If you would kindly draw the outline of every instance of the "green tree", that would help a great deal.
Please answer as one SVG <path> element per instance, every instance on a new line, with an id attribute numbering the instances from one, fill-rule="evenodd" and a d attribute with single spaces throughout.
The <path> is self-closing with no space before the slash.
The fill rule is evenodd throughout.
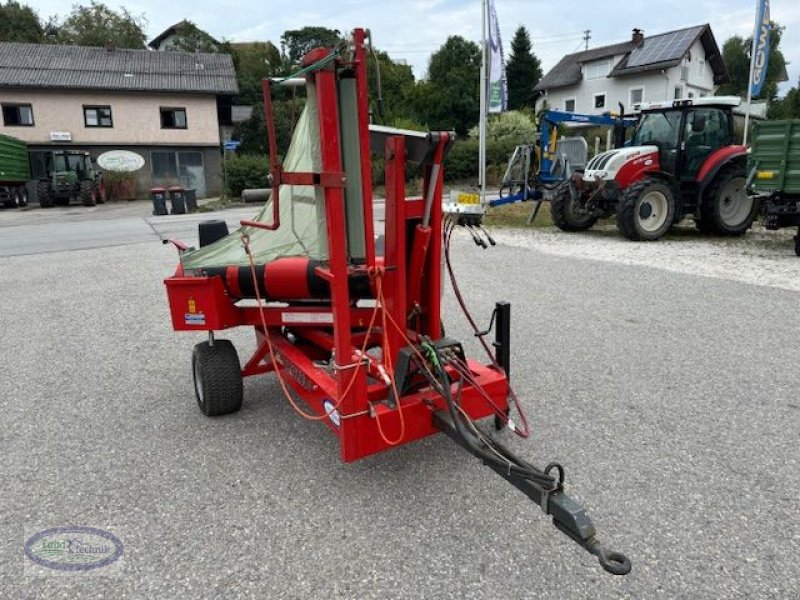
<path id="1" fill-rule="evenodd" d="M 534 88 L 538 83 L 542 76 L 541 62 L 531 51 L 531 42 L 528 30 L 523 26 L 519 26 L 511 43 L 511 55 L 506 66 L 506 75 L 508 91 L 508 110 L 514 110 L 534 106 L 536 95 Z"/>
<path id="2" fill-rule="evenodd" d="M 771 103 L 769 108 L 768 115 L 770 119 L 793 119 L 800 118 L 800 79 L 797 85 L 789 90 L 785 97 L 777 100 Z"/>
<path id="3" fill-rule="evenodd" d="M 400 121 L 408 122 L 412 117 L 410 106 L 414 93 L 415 81 L 412 69 L 409 65 L 394 62 L 387 53 L 375 50 L 376 60 L 369 56 L 367 65 L 368 87 L 372 112 L 376 122 L 393 125 Z M 378 68 L 380 72 L 380 88 L 382 100 L 379 107 L 378 96 Z"/>
<path id="4" fill-rule="evenodd" d="M 280 53 L 272 43 L 255 42 L 248 44 L 232 44 L 232 53 L 237 75 L 237 80 L 239 88 L 239 103 L 254 105 L 262 101 L 262 79 L 282 74 L 283 65 Z"/>
<path id="5" fill-rule="evenodd" d="M 44 29 L 36 13 L 28 5 L 22 5 L 15 1 L 10 0 L 4 5 L 0 2 L 0 41 L 37 43 L 41 43 L 44 38 Z"/>
<path id="6" fill-rule="evenodd" d="M 428 80 L 417 86 L 415 92 L 416 120 L 427 124 L 433 129 L 455 129 L 457 133 L 464 135 L 479 119 L 479 88 L 481 53 L 478 45 L 459 36 L 451 36 L 440 49 L 431 56 L 428 73 Z"/>
<path id="7" fill-rule="evenodd" d="M 206 52 L 215 53 L 220 51 L 220 43 L 208 33 L 195 25 L 192 21 L 185 20 L 176 26 L 176 32 L 167 49 L 173 51 L 198 52 Z"/>
<path id="8" fill-rule="evenodd" d="M 46 38 L 53 43 L 62 44 L 90 46 L 103 46 L 110 43 L 120 48 L 144 48 L 146 37 L 144 31 L 147 21 L 143 15 L 135 16 L 125 8 L 115 11 L 104 4 L 92 0 L 88 6 L 74 5 L 71 12 L 63 22 L 52 16 L 45 27 Z"/>
<path id="9" fill-rule="evenodd" d="M 314 26 L 310 26 L 295 30 L 288 30 L 284 32 L 281 38 L 281 47 L 284 55 L 290 64 L 295 64 L 310 50 L 316 47 L 331 47 L 337 45 L 341 40 L 341 35 L 339 30 L 332 30 L 324 27 Z"/>
<path id="10" fill-rule="evenodd" d="M 745 39 L 739 36 L 733 36 L 724 43 L 722 51 L 723 60 L 730 82 L 719 86 L 717 95 L 733 95 L 746 96 L 750 73 L 750 60 L 752 44 L 752 37 Z M 772 32 L 770 38 L 770 54 L 765 83 L 759 97 L 769 100 L 774 100 L 777 96 L 778 85 L 785 75 L 786 61 L 780 49 L 780 43 L 783 32 L 783 28 L 772 22 Z"/>

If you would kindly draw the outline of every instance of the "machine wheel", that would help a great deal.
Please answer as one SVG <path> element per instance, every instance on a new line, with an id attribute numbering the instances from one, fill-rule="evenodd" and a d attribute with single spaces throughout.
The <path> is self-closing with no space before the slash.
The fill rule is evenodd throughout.
<path id="1" fill-rule="evenodd" d="M 673 191 L 667 183 L 657 178 L 645 178 L 629 186 L 624 192 L 617 208 L 616 225 L 624 236 L 633 241 L 654 241 L 662 237 L 669 229 L 674 221 L 675 207 L 675 201 Z"/>
<path id="2" fill-rule="evenodd" d="M 243 398 L 243 384 L 239 359 L 234 346 L 229 340 L 215 340 L 212 346 L 208 341 L 197 344 L 194 348 L 192 359 L 194 387 L 198 404 L 202 412 L 207 416 L 217 416 L 239 411 Z"/>
<path id="3" fill-rule="evenodd" d="M 758 203 L 754 196 L 748 195 L 746 191 L 746 174 L 742 166 L 730 165 L 722 170 L 709 187 L 700 207 L 701 221 L 704 225 L 708 223 L 710 230 L 721 235 L 735 236 L 742 235 L 751 227 L 758 210 Z"/>
<path id="4" fill-rule="evenodd" d="M 49 208 L 53 206 L 53 201 L 50 183 L 46 181 L 40 181 L 37 185 L 37 195 L 39 203 L 42 208 Z"/>
<path id="5" fill-rule="evenodd" d="M 81 201 L 84 206 L 95 206 L 97 202 L 97 193 L 94 182 L 86 180 L 80 182 L 80 195 Z"/>
<path id="6" fill-rule="evenodd" d="M 576 212 L 573 199 L 570 190 L 569 185 L 566 184 L 559 187 L 551 201 L 551 216 L 556 226 L 562 230 L 570 232 L 583 231 L 590 229 L 596 223 L 597 218 L 591 215 L 586 215 Z"/>
<path id="7" fill-rule="evenodd" d="M 15 198 L 17 207 L 22 208 L 26 207 L 28 204 L 28 189 L 24 186 L 20 186 L 17 190 Z"/>

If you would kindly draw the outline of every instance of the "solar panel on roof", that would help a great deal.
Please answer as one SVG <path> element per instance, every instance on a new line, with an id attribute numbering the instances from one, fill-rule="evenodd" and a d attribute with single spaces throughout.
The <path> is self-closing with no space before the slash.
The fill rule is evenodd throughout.
<path id="1" fill-rule="evenodd" d="M 669 33 L 645 39 L 642 45 L 632 50 L 627 62 L 627 67 L 634 67 L 680 59 L 690 47 L 703 27 L 696 27 L 688 29 Z"/>

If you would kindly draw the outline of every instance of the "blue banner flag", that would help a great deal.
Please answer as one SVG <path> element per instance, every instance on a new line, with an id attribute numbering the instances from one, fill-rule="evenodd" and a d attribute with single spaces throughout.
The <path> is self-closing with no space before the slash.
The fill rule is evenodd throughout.
<path id="1" fill-rule="evenodd" d="M 756 97 L 760 94 L 766 78 L 769 60 L 771 27 L 769 5 L 769 0 L 758 0 L 756 24 L 754 35 L 752 66 L 752 79 L 750 83 L 750 92 L 752 97 Z"/>

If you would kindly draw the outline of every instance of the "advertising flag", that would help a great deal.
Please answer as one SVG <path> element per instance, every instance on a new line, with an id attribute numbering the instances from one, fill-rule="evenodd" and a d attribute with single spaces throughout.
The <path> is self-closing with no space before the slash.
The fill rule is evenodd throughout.
<path id="1" fill-rule="evenodd" d="M 507 93 L 503 50 L 497 16 L 493 0 L 489 0 L 488 39 L 488 113 L 499 113 L 507 109 Z"/>
<path id="2" fill-rule="evenodd" d="M 770 39 L 771 29 L 769 5 L 769 0 L 758 0 L 756 27 L 754 34 L 752 65 L 752 79 L 750 83 L 750 93 L 752 97 L 756 97 L 760 94 L 766 78 L 770 51 Z"/>

